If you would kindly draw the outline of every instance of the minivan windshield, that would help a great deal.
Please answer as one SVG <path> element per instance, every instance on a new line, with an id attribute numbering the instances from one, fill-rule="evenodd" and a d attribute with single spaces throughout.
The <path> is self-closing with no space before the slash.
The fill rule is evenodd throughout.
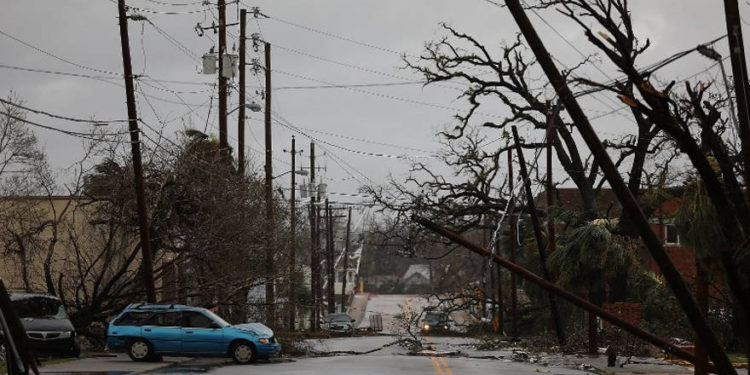
<path id="1" fill-rule="evenodd" d="M 18 299 L 12 301 L 13 306 L 20 318 L 56 319 L 68 319 L 68 316 L 63 305 L 60 300 L 52 298 L 38 296 Z"/>
<path id="2" fill-rule="evenodd" d="M 222 327 L 225 327 L 231 325 L 231 324 L 226 321 L 222 318 L 213 312 L 209 310 L 207 310 L 203 312 L 208 316 L 214 321 Z"/>

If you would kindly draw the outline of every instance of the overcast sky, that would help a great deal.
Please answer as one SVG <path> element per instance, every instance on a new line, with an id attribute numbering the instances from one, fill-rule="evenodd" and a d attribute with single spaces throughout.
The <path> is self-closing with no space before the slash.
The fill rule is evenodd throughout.
<path id="1" fill-rule="evenodd" d="M 425 42 L 438 40 L 445 35 L 438 23 L 445 22 L 485 43 L 496 53 L 501 42 L 514 40 L 517 28 L 507 10 L 481 0 L 242 0 L 238 7 L 258 6 L 269 19 L 250 19 L 247 33 L 258 33 L 273 45 L 273 106 L 276 114 L 320 141 L 318 164 L 328 167 L 323 174 L 332 192 L 356 194 L 359 186 L 383 182 L 386 175 L 403 176 L 410 163 L 405 159 L 360 154 L 345 150 L 391 155 L 426 156 L 440 148 L 435 132 L 454 125 L 452 115 L 468 107 L 456 89 L 415 84 L 350 88 L 299 88 L 306 85 L 402 83 L 422 78 L 405 68 L 400 53 L 412 59 L 423 51 Z M 126 119 L 125 94 L 121 78 L 110 74 L 123 71 L 115 2 L 104 0 L 3 0 L 0 21 L 0 59 L 0 91 L 4 97 L 13 89 L 30 107 L 77 118 Z M 189 126 L 217 134 L 216 101 L 211 101 L 215 76 L 201 74 L 198 58 L 217 44 L 218 36 L 208 30 L 202 38 L 194 30 L 197 23 L 209 25 L 214 21 L 215 9 L 196 0 L 128 0 L 128 5 L 157 12 L 141 12 L 155 25 L 130 21 L 130 38 L 134 71 L 153 79 L 189 82 L 193 84 L 146 81 L 138 86 L 148 97 L 138 94 L 138 115 L 158 129 L 164 124 L 167 135 Z M 725 34 L 722 2 L 718 0 L 639 0 L 630 2 L 638 36 L 652 40 L 652 47 L 640 62 L 645 65 Z M 574 44 L 584 54 L 595 53 L 577 25 L 551 11 L 542 11 L 542 15 L 556 32 L 534 15 L 529 15 L 550 50 L 564 64 L 573 65 L 582 59 L 562 38 Z M 35 128 L 55 168 L 66 167 L 80 156 L 80 139 Z M 246 143 L 255 168 L 262 168 L 263 131 L 262 114 L 249 113 L 254 119 L 248 121 Z M 281 151 L 288 149 L 293 131 L 274 123 L 274 175 L 289 171 L 289 155 Z M 672 65 L 662 73 L 672 77 L 688 77 L 711 66 L 712 62 L 694 53 Z M 628 118 L 617 113 L 593 121 L 603 138 L 633 130 Z M 583 101 L 589 116 L 597 116 L 623 106 L 616 98 L 602 95 Z M 579 74 L 601 82 L 620 75 L 608 63 L 594 62 Z M 81 131 L 81 125 L 30 114 L 29 119 L 49 126 Z M 107 81 L 9 69 L 8 66 L 74 73 L 102 77 Z M 502 107 L 487 102 L 476 121 L 496 120 L 503 115 Z M 307 166 L 310 138 L 296 132 L 298 147 L 304 149 L 302 159 Z M 54 58 L 11 39 L 8 34 L 70 62 L 97 70 L 86 69 Z M 248 92 L 254 96 L 263 76 L 248 75 Z M 230 145 L 236 146 L 236 113 L 229 118 Z M 717 76 L 716 66 L 694 78 L 707 81 Z M 228 6 L 228 22 L 237 22 L 238 4 Z M 230 28 L 229 46 L 236 44 L 237 26 Z M 726 57 L 726 38 L 714 46 Z M 171 44 L 162 32 L 182 44 L 186 52 Z M 358 201 L 355 197 L 335 196 L 338 201 Z M 237 94 L 232 93 L 230 109 L 237 106 Z M 741 1 L 741 13 L 748 14 L 748 5 Z M 262 50 L 248 54 L 262 59 Z M 145 134 L 156 136 L 149 128 Z"/>

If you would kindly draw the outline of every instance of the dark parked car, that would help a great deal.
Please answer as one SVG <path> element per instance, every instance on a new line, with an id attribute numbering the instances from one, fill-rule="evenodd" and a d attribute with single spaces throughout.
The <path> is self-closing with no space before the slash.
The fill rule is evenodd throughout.
<path id="1" fill-rule="evenodd" d="M 422 333 L 438 332 L 441 331 L 446 332 L 451 330 L 453 324 L 448 314 L 443 312 L 426 312 L 426 313 L 423 319 L 421 329 Z"/>
<path id="2" fill-rule="evenodd" d="M 24 328 L 31 347 L 36 354 L 43 355 L 78 357 L 81 349 L 75 329 L 67 314 L 65 307 L 59 298 L 49 295 L 33 293 L 10 293 L 11 302 L 19 317 Z"/>
<path id="3" fill-rule="evenodd" d="M 353 335 L 354 329 L 353 324 L 355 321 L 352 317 L 345 313 L 338 313 L 336 314 L 329 314 L 322 317 L 320 321 L 321 325 L 321 329 L 334 333 L 348 335 L 350 336 Z"/>

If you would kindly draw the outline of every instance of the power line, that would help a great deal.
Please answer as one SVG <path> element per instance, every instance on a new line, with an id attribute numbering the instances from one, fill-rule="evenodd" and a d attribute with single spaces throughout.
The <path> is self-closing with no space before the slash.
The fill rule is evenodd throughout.
<path id="1" fill-rule="evenodd" d="M 180 11 L 172 11 L 156 10 L 147 8 L 128 6 L 126 6 L 127 10 L 133 10 L 139 12 L 152 14 L 163 15 L 184 15 L 195 14 L 205 12 L 205 9 L 196 10 Z M 108 0 L 111 2 L 117 4 L 116 0 Z M 204 3 L 204 8 L 209 6 L 205 3 Z"/>
<path id="2" fill-rule="evenodd" d="M 302 25 L 286 20 L 277 17 L 273 17 L 269 16 L 268 18 L 277 22 L 296 27 L 304 30 L 322 35 L 356 44 L 362 46 L 381 51 L 393 54 L 400 56 L 403 55 L 399 52 L 394 50 L 368 43 L 359 41 L 349 38 L 334 34 L 329 32 L 323 31 L 307 26 Z"/>
<path id="3" fill-rule="evenodd" d="M 291 127 L 284 123 L 278 120 L 274 120 L 279 124 L 293 131 L 298 133 L 309 137 L 317 142 L 325 144 L 348 152 L 366 156 L 380 157 L 385 158 L 392 158 L 410 160 L 414 158 L 428 158 L 437 157 L 432 155 L 426 156 L 418 156 L 396 155 L 392 154 L 380 153 L 369 152 L 357 150 L 319 139 L 311 137 L 303 133 L 299 128 L 295 128 Z"/>
<path id="4" fill-rule="evenodd" d="M 89 120 L 58 115 L 24 106 L 20 104 L 7 100 L 0 98 L 0 102 L 26 110 L 38 114 L 40 114 L 55 118 L 74 122 L 94 124 L 121 123 L 129 122 L 127 120 L 97 120 L 93 119 Z"/>
<path id="5" fill-rule="evenodd" d="M 423 149 L 415 148 L 388 143 L 380 142 L 372 140 L 361 138 L 353 137 L 325 131 L 309 128 L 301 127 L 297 126 L 297 128 L 306 130 L 315 133 L 327 135 L 344 139 L 384 146 L 407 150 L 428 153 L 432 152 Z"/>
<path id="6" fill-rule="evenodd" d="M 369 73 L 409 81 L 413 83 L 418 83 L 425 84 L 428 82 L 422 81 L 418 81 L 412 80 L 406 77 L 373 69 L 353 64 L 342 62 L 327 58 L 318 56 L 292 48 L 281 46 L 275 43 L 273 47 L 321 61 Z M 466 89 L 443 84 L 434 83 L 430 86 L 446 88 L 453 90 L 463 91 Z"/>
<path id="7" fill-rule="evenodd" d="M 178 49 L 190 58 L 195 61 L 201 63 L 201 58 L 197 54 L 192 51 L 183 44 L 155 24 L 150 20 L 146 18 L 146 22 L 151 25 L 154 29 L 168 41 Z"/>
<path id="8" fill-rule="evenodd" d="M 34 50 L 49 56 L 53 58 L 68 64 L 87 70 L 110 75 L 122 77 L 124 75 L 121 73 L 99 69 L 79 64 L 56 55 L 39 47 L 33 45 L 1 30 L 0 29 L 0 34 L 5 36 Z"/>
<path id="9" fill-rule="evenodd" d="M 402 86 L 420 85 L 424 85 L 424 81 L 408 81 L 404 82 L 390 82 L 376 83 L 354 84 L 325 85 L 294 86 L 282 86 L 273 88 L 274 91 L 285 90 L 295 90 L 318 89 L 344 88 L 348 88 L 352 87 L 356 88 L 363 87 L 379 87 Z M 252 88 L 258 88 L 257 86 Z"/>
<path id="10" fill-rule="evenodd" d="M 211 92 L 215 89 L 209 88 L 202 90 L 184 91 L 186 90 L 174 90 L 156 86 L 148 83 L 148 80 L 138 79 L 139 83 L 157 90 L 165 92 L 181 94 L 199 94 Z"/>
<path id="11" fill-rule="evenodd" d="M 266 18 L 291 26 L 315 33 L 328 37 L 344 41 L 383 52 L 394 54 L 400 57 L 408 56 L 414 58 L 420 58 L 420 56 L 396 51 L 391 49 L 365 42 L 360 41 L 333 33 L 316 29 L 312 27 L 299 24 L 276 17 L 264 15 Z M 485 71 L 484 69 L 474 66 L 466 68 L 470 70 Z"/>
<path id="12" fill-rule="evenodd" d="M 157 4 L 161 5 L 176 6 L 188 6 L 204 4 L 206 0 L 202 0 L 188 3 L 174 3 L 164 2 L 156 0 L 146 0 L 148 1 Z"/>
<path id="13" fill-rule="evenodd" d="M 102 138 L 108 136 L 115 136 L 129 134 L 129 131 L 113 133 L 105 133 L 99 134 L 101 138 L 97 138 L 95 133 L 85 133 L 72 131 L 61 129 L 31 121 L 4 111 L 0 111 L 1 114 L 11 119 L 37 127 L 75 137 L 92 140 L 108 142 L 125 143 L 125 141 L 117 140 L 109 140 Z"/>
<path id="14" fill-rule="evenodd" d="M 382 98 L 413 104 L 436 108 L 446 110 L 459 112 L 463 111 L 460 109 L 432 103 L 423 102 L 411 99 L 364 90 L 354 87 L 345 87 L 347 86 L 341 88 L 348 89 L 348 90 Z M 331 85 L 336 85 L 336 84 L 329 82 L 308 77 L 293 73 L 274 69 L 272 71 L 289 76 L 322 84 Z M 499 118 L 502 116 L 479 112 L 474 113 L 488 117 Z"/>

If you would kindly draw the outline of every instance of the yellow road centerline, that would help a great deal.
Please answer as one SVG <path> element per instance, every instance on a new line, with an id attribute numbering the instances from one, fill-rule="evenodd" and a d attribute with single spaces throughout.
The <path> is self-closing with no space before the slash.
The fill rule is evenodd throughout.
<path id="1" fill-rule="evenodd" d="M 444 374 L 438 363 L 438 362 L 434 356 L 432 357 L 430 357 L 430 359 L 434 367 L 435 371 L 438 375 L 444 375 Z M 452 375 L 452 372 L 449 374 Z"/>
<path id="2" fill-rule="evenodd" d="M 442 364 L 445 369 L 446 373 L 449 375 L 454 375 L 451 369 L 446 362 L 443 357 L 440 357 L 439 359 L 441 364 Z"/>

